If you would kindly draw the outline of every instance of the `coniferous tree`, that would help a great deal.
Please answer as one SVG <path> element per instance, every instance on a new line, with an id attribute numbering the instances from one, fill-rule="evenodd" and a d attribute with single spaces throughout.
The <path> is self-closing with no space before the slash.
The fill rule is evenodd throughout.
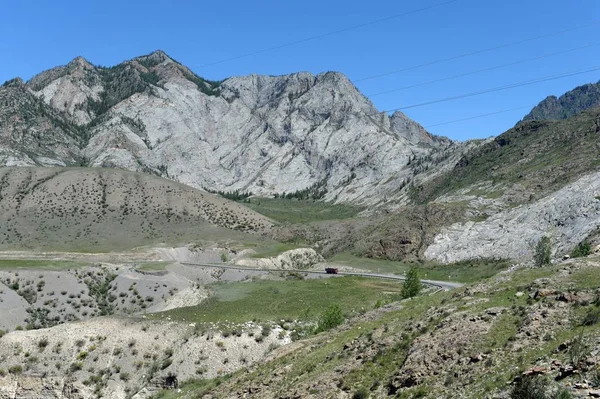
<path id="1" fill-rule="evenodd" d="M 419 294 L 422 289 L 422 284 L 418 274 L 418 269 L 413 265 L 408 272 L 405 279 L 402 290 L 402 298 L 410 298 L 415 296 Z"/>

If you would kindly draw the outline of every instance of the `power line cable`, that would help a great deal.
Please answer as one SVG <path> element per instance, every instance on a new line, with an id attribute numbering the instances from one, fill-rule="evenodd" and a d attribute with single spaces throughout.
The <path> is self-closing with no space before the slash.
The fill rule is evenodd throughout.
<path id="1" fill-rule="evenodd" d="M 504 48 L 544 38 L 555 36 L 576 30 L 581 29 L 599 24 L 600 20 L 584 25 L 580 25 L 571 28 L 553 32 L 548 34 L 541 35 L 504 44 L 462 54 L 446 58 L 436 60 L 408 67 L 388 72 L 357 79 L 352 81 L 354 83 L 375 79 L 399 73 L 417 69 L 445 62 L 467 57 Z"/>
<path id="2" fill-rule="evenodd" d="M 524 86 L 544 82 L 583 74 L 600 70 L 600 65 L 589 69 L 573 71 L 541 78 L 498 87 L 483 90 L 435 100 L 409 105 L 388 110 L 382 111 L 379 113 L 386 113 L 425 106 L 428 105 L 451 101 L 490 93 Z"/>
<path id="3" fill-rule="evenodd" d="M 546 54 L 539 56 L 496 66 L 478 70 L 460 74 L 438 79 L 428 81 L 421 83 L 380 92 L 367 95 L 367 97 L 373 97 L 409 89 L 420 87 L 432 84 L 455 79 L 476 74 L 490 71 L 533 61 L 558 55 L 589 48 L 600 45 L 600 43 L 595 43 L 584 46 L 573 48 L 567 50 Z"/>
<path id="4" fill-rule="evenodd" d="M 401 17 L 441 7 L 449 4 L 458 2 L 463 0 L 449 0 L 418 9 L 409 11 L 384 18 L 368 22 L 329 32 L 313 36 L 279 45 L 247 53 L 194 67 L 195 68 L 203 68 L 241 59 L 271 51 L 280 49 L 326 37 L 376 24 L 384 22 Z"/>
<path id="5" fill-rule="evenodd" d="M 424 126 L 424 128 L 429 128 L 446 125 L 466 121 L 476 119 L 499 114 L 518 110 L 526 108 L 533 108 L 536 104 L 532 105 L 528 105 L 507 109 L 502 110 L 489 113 L 481 114 L 465 118 L 453 120 L 435 124 Z"/>

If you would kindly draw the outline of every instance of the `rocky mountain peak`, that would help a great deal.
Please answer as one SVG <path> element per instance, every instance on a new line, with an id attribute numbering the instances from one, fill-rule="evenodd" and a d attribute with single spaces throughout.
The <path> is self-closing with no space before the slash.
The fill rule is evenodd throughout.
<path id="1" fill-rule="evenodd" d="M 532 109 L 532 111 L 524 117 L 522 121 L 535 120 L 557 120 L 566 119 L 577 114 L 594 107 L 600 106 L 600 82 L 582 85 L 558 97 L 553 95 L 549 96 Z"/>
<path id="2" fill-rule="evenodd" d="M 95 69 L 94 65 L 92 64 L 82 56 L 79 56 L 75 58 L 66 66 L 71 70 L 75 69 L 79 69 L 90 70 Z"/>
<path id="3" fill-rule="evenodd" d="M 4 87 L 23 87 L 24 85 L 24 81 L 19 77 L 18 77 L 8 80 L 1 85 Z"/>
<path id="4" fill-rule="evenodd" d="M 147 67 L 155 66 L 166 61 L 170 61 L 173 62 L 173 59 L 168 56 L 163 50 L 157 50 L 147 55 L 136 57 L 131 61 L 136 61 L 143 65 Z"/>
<path id="5" fill-rule="evenodd" d="M 431 134 L 422 126 L 413 120 L 409 118 L 403 113 L 400 111 L 395 111 L 390 118 L 390 128 L 393 132 L 406 139 L 413 144 L 423 144 L 430 145 L 441 144 L 444 146 L 450 145 L 451 141 L 445 137 L 437 136 Z"/>

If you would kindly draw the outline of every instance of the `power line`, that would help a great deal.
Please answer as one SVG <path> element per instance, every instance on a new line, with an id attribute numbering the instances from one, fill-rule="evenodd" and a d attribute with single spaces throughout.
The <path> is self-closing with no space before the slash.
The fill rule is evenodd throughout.
<path id="1" fill-rule="evenodd" d="M 425 86 L 430 84 L 437 83 L 454 79 L 503 68 L 528 62 L 563 54 L 574 51 L 588 48 L 600 45 L 600 43 L 595 43 L 584 46 L 569 49 L 563 51 L 546 54 L 539 56 L 492 67 L 447 77 L 429 81 L 413 85 L 402 87 L 368 95 L 368 97 L 373 97 L 409 89 Z"/>
<path id="2" fill-rule="evenodd" d="M 476 119 L 508 112 L 519 110 L 525 108 L 533 108 L 536 104 L 532 105 L 528 105 L 507 109 L 502 110 L 484 114 L 482 114 L 465 118 L 453 120 L 435 124 L 424 126 L 424 128 L 428 128 L 440 126 L 445 125 Z"/>
<path id="3" fill-rule="evenodd" d="M 460 1 L 463 0 L 451 0 L 414 10 L 409 11 L 384 18 L 360 24 L 337 30 L 309 37 L 295 41 L 251 52 L 209 63 L 194 67 L 196 68 L 202 68 L 216 65 L 248 57 L 283 48 L 334 35 L 356 29 L 384 22 L 401 17 L 429 10 Z"/>
<path id="4" fill-rule="evenodd" d="M 386 113 L 429 105 L 471 97 L 490 93 L 524 86 L 558 79 L 583 74 L 600 70 L 600 65 L 589 69 L 573 71 L 538 79 L 531 80 L 503 86 L 483 90 L 459 95 L 425 102 L 416 104 L 413 104 L 381 112 Z"/>
<path id="5" fill-rule="evenodd" d="M 576 30 L 596 25 L 600 23 L 599 19 L 589 24 L 576 26 L 571 28 L 533 37 L 512 42 L 505 44 L 465 53 L 459 55 L 432 61 L 388 72 L 357 79 L 352 81 L 354 83 L 375 79 L 399 73 L 417 69 L 449 61 L 471 56 L 520 44 L 540 39 L 554 36 L 570 32 Z"/>

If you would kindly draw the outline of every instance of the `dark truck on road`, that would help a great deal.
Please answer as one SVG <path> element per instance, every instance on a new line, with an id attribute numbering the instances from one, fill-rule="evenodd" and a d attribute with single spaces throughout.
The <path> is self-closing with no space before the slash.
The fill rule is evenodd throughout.
<path id="1" fill-rule="evenodd" d="M 328 274 L 338 274 L 338 268 L 325 268 L 325 272 Z"/>

